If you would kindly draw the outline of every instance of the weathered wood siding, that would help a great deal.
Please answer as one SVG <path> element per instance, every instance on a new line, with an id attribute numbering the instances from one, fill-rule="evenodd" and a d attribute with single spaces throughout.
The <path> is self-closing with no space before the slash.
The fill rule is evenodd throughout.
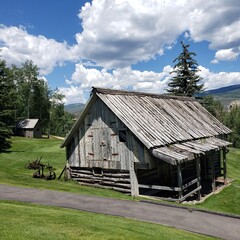
<path id="1" fill-rule="evenodd" d="M 78 130 L 76 131 L 67 147 L 67 157 L 70 166 L 79 167 L 85 167 L 90 168 L 97 167 L 105 169 L 110 169 L 129 170 L 130 164 L 132 161 L 140 164 L 135 168 L 145 166 L 149 167 L 153 166 L 152 158 L 147 149 L 116 116 L 100 99 L 96 99 L 96 100 L 89 109 L 84 118 L 79 125 Z"/>

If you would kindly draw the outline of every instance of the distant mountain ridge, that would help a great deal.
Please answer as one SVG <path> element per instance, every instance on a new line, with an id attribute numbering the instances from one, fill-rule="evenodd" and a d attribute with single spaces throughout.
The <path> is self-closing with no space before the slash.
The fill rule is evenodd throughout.
<path id="1" fill-rule="evenodd" d="M 211 95 L 216 99 L 220 101 L 224 106 L 226 109 L 232 101 L 236 100 L 240 100 L 240 84 L 235 84 L 237 85 L 232 85 L 225 87 L 223 87 L 216 89 L 204 91 L 204 92 L 198 95 L 199 96 L 204 96 Z M 75 104 L 71 104 L 65 105 L 65 110 L 77 116 L 80 114 L 83 109 L 85 105 L 86 104 L 80 103 L 73 103 Z"/>
<path id="2" fill-rule="evenodd" d="M 223 93 L 234 91 L 240 89 L 240 84 L 236 84 L 238 85 L 232 85 L 225 87 L 217 88 L 219 89 L 208 90 L 203 93 L 205 95 L 213 95 Z"/>
<path id="3" fill-rule="evenodd" d="M 86 104 L 80 103 L 75 103 L 71 104 L 65 105 L 64 109 L 66 109 L 64 110 L 75 115 L 76 116 L 78 116 L 81 112 L 85 105 Z"/>
<path id="4" fill-rule="evenodd" d="M 237 85 L 232 85 L 225 87 L 220 88 L 206 91 L 201 94 L 201 96 L 203 96 L 212 95 L 215 99 L 220 101 L 223 105 L 225 108 L 229 108 L 228 107 L 232 101 L 239 100 L 240 100 L 240 84 L 235 84 Z"/>

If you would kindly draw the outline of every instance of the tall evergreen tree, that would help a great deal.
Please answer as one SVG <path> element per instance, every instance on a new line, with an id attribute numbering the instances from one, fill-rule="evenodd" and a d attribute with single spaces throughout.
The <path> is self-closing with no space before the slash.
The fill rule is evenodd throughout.
<path id="1" fill-rule="evenodd" d="M 0 152 L 2 152 L 10 148 L 11 146 L 10 138 L 12 133 L 11 129 L 14 124 L 14 103 L 15 89 L 13 79 L 11 75 L 11 71 L 10 69 L 6 67 L 6 65 L 5 61 L 1 60 L 0 61 Z"/>
<path id="2" fill-rule="evenodd" d="M 199 84 L 199 82 L 202 78 L 201 77 L 197 75 L 198 69 L 198 63 L 192 57 L 197 55 L 193 52 L 188 52 L 189 45 L 185 45 L 182 41 L 181 43 L 183 50 L 181 54 L 172 62 L 176 63 L 174 69 L 171 73 L 174 73 L 175 75 L 170 81 L 168 85 L 169 89 L 167 89 L 168 92 L 177 95 L 193 96 L 195 94 L 200 92 L 203 88 L 203 84 Z"/>

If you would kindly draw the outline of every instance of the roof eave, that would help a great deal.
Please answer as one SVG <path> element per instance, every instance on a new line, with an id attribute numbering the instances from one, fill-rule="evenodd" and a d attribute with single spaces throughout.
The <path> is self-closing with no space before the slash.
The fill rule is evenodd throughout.
<path id="1" fill-rule="evenodd" d="M 90 98 L 89 99 L 85 105 L 85 106 L 82 111 L 78 118 L 67 135 L 64 140 L 62 144 L 59 146 L 62 148 L 66 146 L 69 142 L 73 136 L 80 123 L 84 118 L 90 107 L 95 100 L 97 96 L 95 95 L 97 94 L 91 94 Z"/>

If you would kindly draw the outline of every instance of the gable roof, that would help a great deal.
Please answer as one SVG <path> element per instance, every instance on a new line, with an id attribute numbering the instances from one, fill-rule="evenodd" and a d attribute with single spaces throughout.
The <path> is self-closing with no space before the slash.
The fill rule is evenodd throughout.
<path id="1" fill-rule="evenodd" d="M 39 119 L 25 119 L 21 121 L 17 124 L 17 128 L 27 129 L 31 129 L 35 128 L 36 124 L 38 123 Z"/>
<path id="2" fill-rule="evenodd" d="M 97 88 L 93 88 L 91 97 L 84 110 L 63 143 L 62 147 L 66 146 L 72 135 L 86 113 L 87 110 L 96 97 L 100 98 L 114 113 L 132 132 L 148 149 L 164 146 L 176 143 L 217 136 L 230 133 L 231 131 L 213 116 L 194 98 L 144 93 L 140 92 L 134 92 Z"/>

